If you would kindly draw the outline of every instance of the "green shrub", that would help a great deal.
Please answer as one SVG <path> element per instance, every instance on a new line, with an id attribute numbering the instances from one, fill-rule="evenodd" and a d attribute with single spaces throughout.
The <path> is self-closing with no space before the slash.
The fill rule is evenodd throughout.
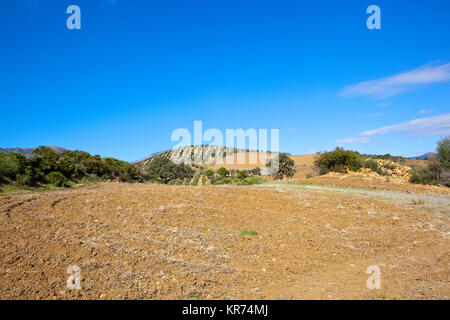
<path id="1" fill-rule="evenodd" d="M 436 150 L 437 152 L 437 157 L 442 169 L 445 170 L 450 170 L 450 136 L 449 136 L 445 138 L 444 138 L 438 142 L 438 145 Z"/>
<path id="2" fill-rule="evenodd" d="M 324 167 L 321 167 L 317 170 L 319 170 L 319 175 L 324 175 L 328 173 L 329 171 L 328 169 Z"/>
<path id="3" fill-rule="evenodd" d="M 88 176 L 83 178 L 81 181 L 81 183 L 86 184 L 94 184 L 105 180 L 99 177 L 94 173 Z"/>
<path id="4" fill-rule="evenodd" d="M 140 174 L 136 166 L 126 162 L 112 158 L 104 158 L 103 161 L 106 174 L 110 179 L 116 179 L 122 182 L 132 182 L 141 180 Z M 163 160 L 170 161 L 170 160 L 159 158 Z M 166 181 L 168 181 L 174 178 L 172 177 Z M 151 164 L 154 162 L 156 161 L 152 161 Z"/>
<path id="5" fill-rule="evenodd" d="M 23 173 L 27 163 L 26 159 L 23 155 L 15 153 L 10 153 L 8 154 L 4 153 L 0 153 L 0 176 L 3 176 L 13 180 L 15 180 L 17 175 Z"/>
<path id="6" fill-rule="evenodd" d="M 229 172 L 226 168 L 222 167 L 218 169 L 217 174 L 223 177 L 227 176 L 229 173 Z"/>
<path id="7" fill-rule="evenodd" d="M 415 166 L 417 167 L 413 168 L 410 180 L 410 182 L 417 184 L 426 184 L 435 185 L 437 182 L 435 173 L 428 167 L 419 166 Z"/>
<path id="8" fill-rule="evenodd" d="M 231 184 L 233 181 L 233 179 L 229 177 L 225 177 L 215 180 L 213 184 L 215 185 L 224 184 Z"/>
<path id="9" fill-rule="evenodd" d="M 244 179 L 239 179 L 236 177 L 226 177 L 218 179 L 210 179 L 211 184 L 217 185 L 224 184 L 245 185 L 250 185 L 259 184 L 265 182 L 265 178 L 260 176 L 251 176 L 253 177 L 242 178 Z"/>
<path id="10" fill-rule="evenodd" d="M 345 173 L 347 172 L 345 166 L 341 164 L 339 165 L 335 165 L 329 170 L 332 171 L 339 173 Z"/>
<path id="11" fill-rule="evenodd" d="M 265 182 L 265 180 L 263 177 L 259 176 L 255 176 L 253 177 L 249 177 L 235 181 L 235 184 L 242 185 L 250 185 L 259 184 Z"/>
<path id="12" fill-rule="evenodd" d="M 248 177 L 249 175 L 248 171 L 244 170 L 240 170 L 242 171 L 238 171 L 238 173 L 237 177 L 240 179 L 244 179 Z"/>
<path id="13" fill-rule="evenodd" d="M 372 171 L 377 172 L 378 168 L 378 164 L 375 160 L 369 159 L 364 162 L 364 167 L 367 168 L 371 169 Z"/>
<path id="14" fill-rule="evenodd" d="M 32 160 L 36 161 L 37 167 L 45 174 L 55 171 L 60 171 L 59 164 L 59 160 L 60 156 L 57 152 L 50 148 L 45 146 L 41 146 L 32 151 L 34 156 Z"/>
<path id="15" fill-rule="evenodd" d="M 350 157 L 348 160 L 348 169 L 354 172 L 356 172 L 360 170 L 363 166 L 364 162 L 363 158 L 359 156 L 355 156 L 357 157 Z"/>
<path id="16" fill-rule="evenodd" d="M 32 176 L 28 174 L 19 174 L 17 177 L 17 183 L 21 186 L 26 186 L 31 187 L 35 185 L 35 182 Z"/>
<path id="17" fill-rule="evenodd" d="M 153 180 L 158 182 L 167 183 L 171 180 L 179 178 L 186 178 L 190 180 L 193 176 L 195 172 L 192 168 L 188 166 L 183 163 L 177 164 L 166 158 L 159 157 L 152 160 L 149 164 L 146 169 L 149 179 Z"/>
<path id="18" fill-rule="evenodd" d="M 395 170 L 396 168 L 396 166 L 392 163 L 387 163 L 383 165 L 383 168 L 391 170 Z"/>
<path id="19" fill-rule="evenodd" d="M 22 186 L 27 186 L 32 187 L 36 185 L 38 181 L 42 180 L 43 178 L 43 174 L 40 170 L 36 168 L 31 166 L 27 166 L 25 169 L 23 174 L 19 174 L 17 177 L 17 183 Z"/>
<path id="20" fill-rule="evenodd" d="M 204 174 L 208 177 L 210 177 L 214 176 L 214 171 L 210 169 L 206 170 Z"/>
<path id="21" fill-rule="evenodd" d="M 314 176 L 310 173 L 308 173 L 308 175 L 307 173 L 305 177 L 307 178 L 311 178 Z"/>
<path id="22" fill-rule="evenodd" d="M 67 179 L 61 172 L 55 171 L 52 172 L 46 175 L 45 180 L 50 183 L 54 185 L 59 187 L 63 187 L 66 186 L 67 182 Z"/>
<path id="23" fill-rule="evenodd" d="M 344 173 L 346 172 L 346 167 L 353 171 L 358 171 L 363 165 L 363 159 L 359 153 L 354 151 L 346 150 L 338 147 L 333 151 L 323 153 L 319 153 L 317 158 L 315 159 L 314 163 L 317 168 L 325 168 L 329 170 Z"/>
<path id="24" fill-rule="evenodd" d="M 252 175 L 259 176 L 261 175 L 261 169 L 258 167 L 256 167 L 252 169 L 248 172 Z"/>
<path id="25" fill-rule="evenodd" d="M 278 156 L 279 166 L 278 170 L 273 176 L 275 180 L 281 180 L 285 177 L 289 178 L 293 177 L 296 171 L 294 161 L 285 153 L 279 153 Z M 271 161 L 267 162 L 267 167 L 271 167 Z"/>

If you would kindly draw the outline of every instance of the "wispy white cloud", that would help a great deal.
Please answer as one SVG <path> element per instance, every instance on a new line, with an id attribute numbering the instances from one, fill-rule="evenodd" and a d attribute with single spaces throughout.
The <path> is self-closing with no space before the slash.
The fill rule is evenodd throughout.
<path id="1" fill-rule="evenodd" d="M 430 109 L 424 109 L 422 110 L 421 110 L 417 113 L 420 115 L 431 113 L 434 111 Z"/>
<path id="2" fill-rule="evenodd" d="M 353 144 L 368 143 L 370 140 L 370 138 L 361 136 L 357 136 L 355 137 L 350 137 L 342 139 L 337 140 L 336 142 L 339 144 Z"/>
<path id="3" fill-rule="evenodd" d="M 425 137 L 428 136 L 433 136 L 450 135 L 450 113 L 437 116 L 422 118 L 403 123 L 366 131 L 361 133 L 355 137 L 349 137 L 335 141 L 338 143 L 344 144 L 367 143 L 369 142 L 371 137 L 385 134 L 393 132 L 405 132 L 413 135 Z"/>
<path id="4" fill-rule="evenodd" d="M 364 96 L 368 96 L 377 99 L 385 99 L 412 89 L 417 85 L 444 82 L 450 81 L 450 63 L 447 64 L 439 65 L 428 64 L 413 70 L 402 73 L 389 77 L 366 81 L 345 87 L 340 93 L 341 96 L 349 98 Z"/>

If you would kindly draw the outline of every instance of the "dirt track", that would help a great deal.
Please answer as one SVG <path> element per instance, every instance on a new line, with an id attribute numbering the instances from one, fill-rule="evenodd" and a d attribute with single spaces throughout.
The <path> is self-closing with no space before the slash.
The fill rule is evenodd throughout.
<path id="1" fill-rule="evenodd" d="M 276 190 L 234 186 L 196 187 L 105 183 L 71 189 L 21 194 L 0 195 L 0 299 L 120 299 L 182 299 L 193 298 L 216 299 L 342 299 L 346 298 L 367 299 L 419 299 L 423 298 L 446 299 L 450 298 L 449 268 L 450 252 L 449 219 L 398 205 L 342 194 L 321 193 L 305 190 Z M 381 290 L 370 290 L 365 286 L 368 276 L 365 272 L 369 265 L 378 265 L 381 269 Z M 81 290 L 70 290 L 66 288 L 67 268 L 75 264 L 81 268 Z M 259 235 L 249 236 L 239 235 L 243 230 L 256 231 Z"/>

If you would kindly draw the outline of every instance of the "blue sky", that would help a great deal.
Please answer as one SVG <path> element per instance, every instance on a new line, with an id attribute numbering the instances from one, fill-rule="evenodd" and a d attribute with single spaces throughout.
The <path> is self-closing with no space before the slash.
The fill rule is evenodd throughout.
<path id="1" fill-rule="evenodd" d="M 280 129 L 280 149 L 294 154 L 311 153 L 340 146 L 366 153 L 387 153 L 411 156 L 434 150 L 436 141 L 450 132 L 450 1 L 418 1 L 263 1 L 212 0 L 198 1 L 76 0 L 0 0 L 0 104 L 2 119 L 0 147 L 35 147 L 39 145 L 56 145 L 132 161 L 159 150 L 172 148 L 176 143 L 170 140 L 171 132 L 179 127 L 193 130 L 193 120 L 202 120 L 204 128 Z M 68 30 L 66 9 L 71 3 L 81 7 L 81 30 Z M 368 30 L 366 8 L 374 3 L 381 8 L 381 30 Z"/>

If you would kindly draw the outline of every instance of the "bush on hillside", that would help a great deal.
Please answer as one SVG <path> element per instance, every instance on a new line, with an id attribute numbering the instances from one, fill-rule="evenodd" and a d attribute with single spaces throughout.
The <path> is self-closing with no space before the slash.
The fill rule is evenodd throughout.
<path id="1" fill-rule="evenodd" d="M 418 166 L 413 169 L 412 175 L 410 180 L 412 183 L 429 184 L 440 184 L 446 186 L 450 186 L 450 136 L 438 141 L 436 150 L 437 154 L 436 156 L 432 156 L 429 165 L 426 167 L 422 167 Z"/>
<path id="2" fill-rule="evenodd" d="M 285 153 L 281 153 L 277 155 L 279 163 L 279 167 L 278 170 L 273 176 L 275 180 L 281 180 L 285 177 L 289 178 L 293 177 L 296 171 L 294 161 Z M 267 164 L 267 167 L 271 167 L 272 164 L 270 160 Z"/>
<path id="3" fill-rule="evenodd" d="M 363 158 L 358 152 L 347 150 L 338 147 L 333 151 L 323 153 L 319 153 L 317 157 L 314 162 L 315 166 L 320 169 L 321 168 L 325 168 L 331 171 L 346 173 L 346 167 L 353 171 L 358 171 L 363 165 Z"/>
<path id="4" fill-rule="evenodd" d="M 449 136 L 445 138 L 444 138 L 438 142 L 438 145 L 436 150 L 437 152 L 437 157 L 440 163 L 443 170 L 450 170 L 450 136 Z"/>
<path id="5" fill-rule="evenodd" d="M 87 183 L 93 183 L 99 179 L 112 179 L 127 182 L 142 181 L 143 177 L 135 165 L 112 158 L 102 158 L 97 155 L 93 156 L 86 152 L 80 151 L 67 151 L 60 153 L 56 152 L 51 148 L 40 146 L 33 151 L 33 158 L 27 159 L 23 155 L 12 153 L 8 154 L 4 153 L 0 153 L 0 180 L 7 183 L 16 183 L 22 186 L 27 186 L 32 187 L 39 184 L 54 183 L 49 181 L 55 179 L 55 183 L 61 185 L 66 185 L 69 181 L 81 181 L 85 179 Z M 59 172 L 58 176 L 53 172 Z M 65 183 L 61 175 L 66 179 Z"/>
<path id="6" fill-rule="evenodd" d="M 10 179 L 15 180 L 18 175 L 23 173 L 26 166 L 26 159 L 23 155 L 15 153 L 10 153 L 8 154 L 4 153 L 0 153 L 0 176 L 6 177 Z"/>
<path id="7" fill-rule="evenodd" d="M 31 187 L 36 186 L 39 181 L 43 181 L 44 175 L 38 168 L 31 166 L 27 166 L 25 169 L 23 174 L 19 174 L 17 177 L 17 183 L 22 186 L 26 186 Z"/>
<path id="8" fill-rule="evenodd" d="M 210 169 L 209 169 L 205 171 L 205 175 L 209 178 L 213 176 L 214 176 L 214 171 Z"/>
<path id="9" fill-rule="evenodd" d="M 360 170 L 363 166 L 364 162 L 364 160 L 362 157 L 358 156 L 354 157 L 350 157 L 348 161 L 348 169 L 354 172 L 356 172 Z"/>
<path id="10" fill-rule="evenodd" d="M 371 169 L 372 171 L 377 172 L 378 168 L 378 164 L 375 160 L 369 159 L 364 162 L 364 167 L 367 168 Z"/>
<path id="11" fill-rule="evenodd" d="M 190 167 L 183 163 L 177 164 L 168 159 L 159 157 L 150 162 L 146 169 L 147 174 L 149 179 L 159 182 L 163 183 L 167 183 L 172 180 L 186 178 L 190 180 L 194 175 L 195 171 Z"/>
<path id="12" fill-rule="evenodd" d="M 117 179 L 122 182 L 133 182 L 141 180 L 140 174 L 137 168 L 133 165 L 129 163 L 119 160 L 112 158 L 104 158 L 104 162 L 106 166 L 106 170 L 107 174 L 110 179 Z M 163 159 L 169 161 L 171 160 L 165 159 Z"/>
<path id="13" fill-rule="evenodd" d="M 51 184 L 59 187 L 63 187 L 67 185 L 67 181 L 68 182 L 66 178 L 61 172 L 55 171 L 46 175 L 45 180 Z"/>
<path id="14" fill-rule="evenodd" d="M 261 169 L 258 167 L 256 167 L 252 169 L 248 172 L 252 175 L 255 176 L 260 176 L 261 174 Z"/>
<path id="15" fill-rule="evenodd" d="M 239 171 L 238 171 L 237 175 L 238 179 L 244 179 L 248 177 L 249 175 L 248 171 L 246 170 L 241 170 Z"/>
<path id="16" fill-rule="evenodd" d="M 410 180 L 410 182 L 418 184 L 426 184 L 435 185 L 437 182 L 435 174 L 429 167 L 419 166 L 415 166 L 417 167 L 413 168 Z"/>
<path id="17" fill-rule="evenodd" d="M 100 182 L 105 180 L 97 176 L 97 174 L 93 173 L 88 176 L 83 178 L 81 181 L 81 183 L 86 184 L 94 184 Z"/>
<path id="18" fill-rule="evenodd" d="M 228 175 L 229 173 L 229 172 L 226 168 L 222 167 L 218 169 L 217 174 L 220 176 L 224 177 Z"/>

